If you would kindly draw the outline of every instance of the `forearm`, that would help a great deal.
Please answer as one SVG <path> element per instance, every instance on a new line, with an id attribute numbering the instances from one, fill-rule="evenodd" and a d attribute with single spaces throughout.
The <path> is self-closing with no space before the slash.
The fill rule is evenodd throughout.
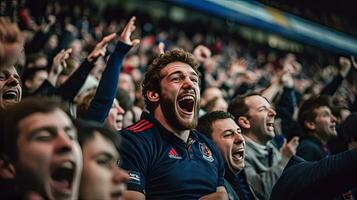
<path id="1" fill-rule="evenodd" d="M 84 83 L 88 75 L 93 68 L 94 66 L 94 62 L 96 61 L 90 62 L 86 60 L 81 63 L 81 64 L 79 68 L 68 78 L 66 82 L 59 87 L 56 91 L 56 94 L 60 96 L 65 100 L 72 102 L 74 98 Z"/>
<path id="2" fill-rule="evenodd" d="M 341 74 L 339 74 L 335 76 L 333 80 L 324 87 L 321 92 L 321 95 L 328 95 L 332 96 L 336 92 L 338 88 L 341 84 L 344 78 L 343 77 Z"/>
<path id="3" fill-rule="evenodd" d="M 117 92 L 118 79 L 122 64 L 123 59 L 128 51 L 130 50 L 131 46 L 125 44 L 119 41 L 116 47 L 115 51 L 110 57 L 107 63 L 107 65 L 103 73 L 96 92 L 95 96 L 91 102 L 86 114 L 86 118 L 92 120 L 97 121 L 103 123 L 108 114 L 111 107 L 112 107 L 113 101 L 116 96 Z"/>

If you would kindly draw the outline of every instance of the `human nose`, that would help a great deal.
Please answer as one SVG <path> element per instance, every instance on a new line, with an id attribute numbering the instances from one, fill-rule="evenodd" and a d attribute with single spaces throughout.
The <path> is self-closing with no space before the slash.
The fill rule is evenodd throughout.
<path id="1" fill-rule="evenodd" d="M 125 110 L 119 105 L 116 106 L 117 112 L 119 114 L 124 114 L 125 112 Z"/>
<path id="2" fill-rule="evenodd" d="M 19 80 L 17 78 L 16 79 L 14 75 L 10 75 L 7 81 L 7 85 L 11 86 L 15 86 L 19 85 Z"/>
<path id="3" fill-rule="evenodd" d="M 273 116 L 272 117 L 276 116 L 276 111 L 272 108 L 268 108 L 268 112 L 269 116 Z"/>
<path id="4" fill-rule="evenodd" d="M 184 82 L 184 88 L 194 88 L 195 82 L 194 84 L 194 80 L 193 82 L 189 76 L 186 76 Z"/>
<path id="5" fill-rule="evenodd" d="M 337 120 L 337 119 L 332 113 L 331 115 L 331 122 L 336 122 Z"/>
<path id="6" fill-rule="evenodd" d="M 56 148 L 55 152 L 59 154 L 63 154 L 72 151 L 72 145 L 73 145 L 72 141 L 68 135 L 63 131 L 60 131 L 62 132 L 58 134 L 56 141 Z"/>
<path id="7" fill-rule="evenodd" d="M 129 177 L 128 172 L 119 167 L 116 167 L 115 172 L 113 179 L 114 182 L 117 183 L 126 183 L 129 179 Z"/>
<path id="8" fill-rule="evenodd" d="M 236 132 L 234 135 L 234 142 L 238 144 L 244 142 L 244 138 L 241 134 L 241 133 Z"/>

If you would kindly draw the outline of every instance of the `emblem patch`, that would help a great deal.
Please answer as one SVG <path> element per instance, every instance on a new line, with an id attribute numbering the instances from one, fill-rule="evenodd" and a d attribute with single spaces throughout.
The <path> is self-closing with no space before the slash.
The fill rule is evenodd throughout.
<path id="1" fill-rule="evenodd" d="M 210 162 L 213 162 L 214 160 L 214 158 L 213 158 L 211 150 L 209 149 L 205 143 L 199 143 L 200 150 L 203 156 L 203 158 Z"/>
<path id="2" fill-rule="evenodd" d="M 175 159 L 182 159 L 182 158 L 176 151 L 173 147 L 172 147 L 169 152 L 169 157 Z"/>
<path id="3" fill-rule="evenodd" d="M 141 184 L 141 180 L 140 175 L 138 172 L 134 171 L 130 171 L 128 172 L 129 176 L 129 182 L 137 184 Z"/>

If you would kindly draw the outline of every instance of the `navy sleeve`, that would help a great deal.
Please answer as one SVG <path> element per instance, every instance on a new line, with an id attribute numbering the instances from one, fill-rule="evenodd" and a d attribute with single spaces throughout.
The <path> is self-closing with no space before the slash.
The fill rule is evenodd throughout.
<path id="1" fill-rule="evenodd" d="M 324 157 L 321 153 L 321 150 L 315 145 L 310 144 L 310 141 L 304 141 L 303 139 L 299 145 L 296 152 L 296 155 L 308 161 L 315 161 L 319 160 Z"/>
<path id="2" fill-rule="evenodd" d="M 330 199 L 350 189 L 357 187 L 357 171 L 355 166 L 357 162 L 357 149 L 347 151 L 336 155 L 327 157 L 316 162 L 302 162 L 286 169 L 274 187 L 271 197 L 272 200 L 277 199 Z"/>
<path id="3" fill-rule="evenodd" d="M 218 176 L 219 174 L 218 178 L 218 182 L 217 185 L 220 186 L 224 186 L 224 175 L 225 171 L 224 166 L 224 162 L 223 158 L 219 152 L 218 154 Z"/>
<path id="4" fill-rule="evenodd" d="M 62 84 L 59 88 L 56 89 L 55 94 L 61 97 L 61 98 L 70 102 L 73 102 L 74 97 L 75 97 L 84 83 L 88 75 L 93 68 L 94 66 L 94 61 L 92 62 L 88 62 L 86 58 L 81 64 L 79 68 L 68 78 L 66 82 Z"/>
<path id="5" fill-rule="evenodd" d="M 90 105 L 86 113 L 85 118 L 91 120 L 103 123 L 108 114 L 111 107 L 112 107 L 113 101 L 116 96 L 120 70 L 121 68 L 123 59 L 126 54 L 131 48 L 132 46 L 123 43 L 119 41 L 114 52 L 111 55 L 107 63 L 107 65 L 103 73 L 94 97 L 90 104 Z"/>
<path id="6" fill-rule="evenodd" d="M 295 90 L 292 88 L 284 87 L 282 95 L 276 107 L 277 114 L 277 118 L 281 118 L 282 122 L 282 130 L 284 135 L 290 134 L 288 132 L 288 128 L 290 127 L 293 122 L 293 116 L 295 109 L 296 103 L 296 99 Z"/>
<path id="7" fill-rule="evenodd" d="M 120 155 L 121 159 L 120 163 L 120 167 L 128 171 L 129 175 L 129 180 L 127 184 L 128 191 L 129 190 L 137 191 L 145 194 L 146 180 L 146 175 L 148 160 L 149 162 L 148 155 L 148 151 L 145 151 L 145 147 L 142 146 L 148 143 L 145 142 L 143 143 L 138 136 L 133 134 L 141 134 L 139 133 L 134 133 L 128 132 L 124 130 L 120 132 L 122 138 L 122 142 L 118 148 Z"/>
<path id="8" fill-rule="evenodd" d="M 332 96 L 336 92 L 338 88 L 341 84 L 343 80 L 344 79 L 340 73 L 337 73 L 339 74 L 335 76 L 334 79 L 323 88 L 320 94 L 323 95 L 327 95 Z"/>
<path id="9" fill-rule="evenodd" d="M 34 93 L 34 95 L 49 95 L 47 96 L 53 95 L 54 91 L 55 93 L 56 88 L 46 79 L 41 85 Z"/>

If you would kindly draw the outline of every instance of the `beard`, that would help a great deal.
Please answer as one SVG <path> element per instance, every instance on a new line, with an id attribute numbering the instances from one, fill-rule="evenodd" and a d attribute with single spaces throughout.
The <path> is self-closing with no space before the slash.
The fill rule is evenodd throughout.
<path id="1" fill-rule="evenodd" d="M 45 199 L 49 198 L 51 196 L 50 191 L 51 191 L 49 183 L 43 178 L 43 174 L 39 171 L 29 170 L 29 168 L 21 165 L 18 165 L 17 167 L 15 179 L 20 188 L 20 191 L 27 195 L 27 194 L 32 193 L 36 194 L 44 198 Z"/>
<path id="2" fill-rule="evenodd" d="M 165 117 L 169 124 L 177 130 L 181 131 L 196 128 L 198 121 L 198 104 L 196 103 L 194 107 L 193 119 L 189 120 L 190 119 L 183 119 L 179 114 L 176 108 L 176 106 L 175 101 L 172 100 L 163 95 L 161 97 L 160 104 L 164 117 Z"/>

